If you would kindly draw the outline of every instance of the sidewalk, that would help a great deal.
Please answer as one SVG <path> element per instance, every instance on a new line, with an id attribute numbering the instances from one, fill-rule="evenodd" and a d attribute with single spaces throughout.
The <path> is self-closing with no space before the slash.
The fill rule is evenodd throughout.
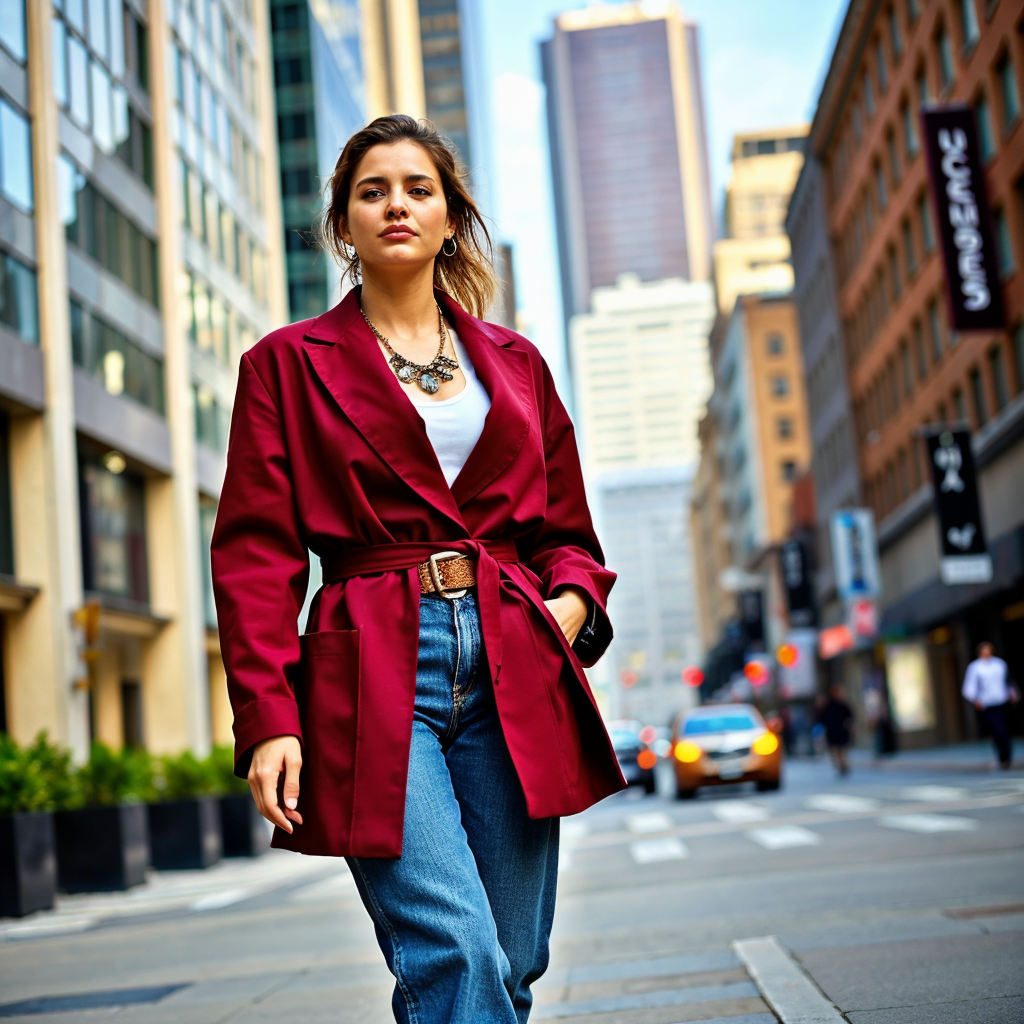
<path id="1" fill-rule="evenodd" d="M 850 749 L 850 759 L 855 766 L 868 767 L 884 771 L 995 772 L 999 770 L 997 761 L 991 742 L 985 740 L 969 743 L 932 747 L 915 750 L 902 750 L 891 756 L 878 757 L 873 750 L 857 748 Z M 1015 744 L 1015 758 L 1014 767 L 1020 768 L 1024 743 L 1018 737 Z"/>

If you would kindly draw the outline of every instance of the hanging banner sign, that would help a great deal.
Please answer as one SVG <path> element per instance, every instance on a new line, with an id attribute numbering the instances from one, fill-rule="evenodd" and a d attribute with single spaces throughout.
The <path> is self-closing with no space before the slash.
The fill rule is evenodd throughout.
<path id="1" fill-rule="evenodd" d="M 831 530 L 833 565 L 837 591 L 844 601 L 877 597 L 879 593 L 879 564 L 873 510 L 856 508 L 836 511 L 831 520 Z"/>
<path id="2" fill-rule="evenodd" d="M 1001 329 L 1005 321 L 997 260 L 981 169 L 977 132 L 972 108 L 961 103 L 921 109 L 921 117 L 933 206 L 941 243 L 952 326 L 959 331 Z"/>
<path id="3" fill-rule="evenodd" d="M 782 577 L 786 591 L 789 622 L 792 627 L 808 627 L 814 625 L 814 610 L 810 571 L 810 559 L 807 547 L 800 539 L 790 539 L 781 546 L 779 555 Z"/>
<path id="4" fill-rule="evenodd" d="M 738 596 L 739 614 L 740 620 L 747 642 L 751 644 L 759 644 L 763 642 L 764 638 L 763 605 L 761 590 L 744 590 Z"/>
<path id="5" fill-rule="evenodd" d="M 981 518 L 976 475 L 969 432 L 942 430 L 926 437 L 934 489 L 934 497 L 942 546 L 939 574 L 946 585 L 989 583 L 993 576 L 993 562 L 987 550 Z"/>

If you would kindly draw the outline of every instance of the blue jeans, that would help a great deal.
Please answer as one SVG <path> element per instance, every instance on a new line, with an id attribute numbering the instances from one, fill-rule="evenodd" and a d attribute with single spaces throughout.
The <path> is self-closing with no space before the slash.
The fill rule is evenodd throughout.
<path id="1" fill-rule="evenodd" d="M 485 658 L 475 593 L 472 589 L 461 599 L 421 596 L 415 704 L 401 857 L 397 859 L 347 858 L 361 896 L 374 923 L 378 941 L 397 983 L 391 1003 L 398 1024 L 526 1024 L 532 1002 L 531 985 L 546 969 L 557 878 L 558 818 L 532 821 L 502 733 Z"/>

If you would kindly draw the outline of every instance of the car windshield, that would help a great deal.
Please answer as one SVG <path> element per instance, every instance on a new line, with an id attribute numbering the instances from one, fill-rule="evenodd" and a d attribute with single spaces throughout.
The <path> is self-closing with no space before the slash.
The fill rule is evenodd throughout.
<path id="1" fill-rule="evenodd" d="M 732 712 L 719 715 L 695 717 L 686 721 L 683 730 L 684 735 L 701 735 L 724 732 L 748 730 L 758 728 L 758 724 L 749 714 L 743 713 Z"/>
<path id="2" fill-rule="evenodd" d="M 635 732 L 624 730 L 612 730 L 610 735 L 613 743 L 613 747 L 617 748 L 633 746 L 637 746 L 641 743 L 638 736 Z"/>

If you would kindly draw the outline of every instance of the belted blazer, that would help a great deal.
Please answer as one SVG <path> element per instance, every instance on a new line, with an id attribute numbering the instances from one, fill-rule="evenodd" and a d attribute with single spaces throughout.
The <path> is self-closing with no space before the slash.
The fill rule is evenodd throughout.
<path id="1" fill-rule="evenodd" d="M 361 314 L 355 290 L 324 315 L 274 331 L 242 356 L 230 432 L 226 472 L 212 542 L 212 572 L 221 646 L 234 718 L 236 774 L 246 775 L 256 743 L 280 735 L 298 736 L 304 749 L 298 808 L 304 820 L 291 835 L 276 829 L 273 845 L 317 855 L 400 857 L 416 682 L 420 587 L 415 565 L 441 550 L 460 550 L 477 560 L 477 593 L 487 665 L 505 738 L 532 818 L 574 814 L 626 785 L 582 667 L 596 662 L 613 635 L 604 607 L 615 576 L 605 566 L 586 501 L 573 428 L 538 349 L 513 331 L 471 317 L 443 292 L 436 295 L 491 399 L 481 438 L 449 488 L 419 415 L 390 368 Z M 583 588 L 592 603 L 592 619 L 574 652 L 543 602 L 567 584 Z M 313 599 L 303 635 L 297 625 L 309 578 L 309 550 L 321 557 L 325 582 Z"/>

